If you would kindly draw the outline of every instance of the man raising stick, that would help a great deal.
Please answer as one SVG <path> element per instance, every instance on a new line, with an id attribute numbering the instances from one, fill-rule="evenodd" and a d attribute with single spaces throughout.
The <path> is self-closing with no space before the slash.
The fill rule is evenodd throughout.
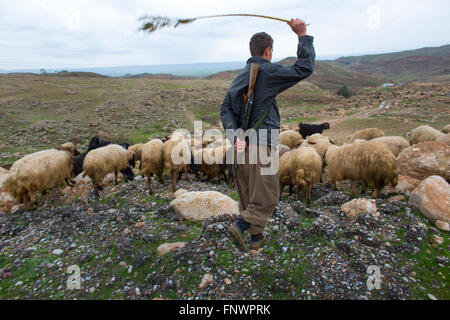
<path id="1" fill-rule="evenodd" d="M 250 49 L 251 57 L 242 73 L 234 79 L 221 106 L 221 119 L 225 130 L 237 130 L 242 127 L 245 106 L 244 95 L 249 88 L 250 65 L 256 63 L 259 67 L 257 79 L 254 87 L 253 102 L 249 120 L 249 128 L 255 128 L 257 137 L 256 142 L 257 146 L 265 146 L 269 156 L 278 150 L 278 141 L 273 142 L 270 135 L 274 132 L 279 134 L 280 124 L 280 116 L 276 100 L 276 96 L 314 73 L 315 53 L 313 45 L 313 37 L 307 35 L 307 28 L 305 22 L 299 19 L 291 19 L 288 24 L 299 39 L 297 55 L 298 59 L 293 66 L 284 66 L 271 63 L 273 50 L 273 38 L 265 32 L 254 34 L 250 41 Z M 245 163 L 233 168 L 236 175 L 235 180 L 238 193 L 241 216 L 235 225 L 231 226 L 229 230 L 232 239 L 238 248 L 243 251 L 247 250 L 244 234 L 246 230 L 252 235 L 248 243 L 251 249 L 257 250 L 262 247 L 264 240 L 263 230 L 266 222 L 273 213 L 279 199 L 279 180 L 278 173 L 271 175 L 262 175 L 260 170 L 268 166 L 261 163 L 259 157 L 256 164 L 249 164 L 249 149 L 245 140 L 237 138 L 232 142 L 238 153 L 245 153 Z M 261 135 L 259 134 L 261 130 L 268 133 Z"/>

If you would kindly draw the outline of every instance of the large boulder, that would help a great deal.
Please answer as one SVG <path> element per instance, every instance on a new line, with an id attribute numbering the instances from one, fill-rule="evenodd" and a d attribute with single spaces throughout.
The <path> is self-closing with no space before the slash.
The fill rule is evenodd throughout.
<path id="1" fill-rule="evenodd" d="M 408 176 L 422 180 L 434 175 L 443 177 L 445 180 L 450 181 L 450 147 L 441 142 L 433 141 L 416 144 L 406 149 L 399 154 L 396 161 L 398 170 L 398 174 Z"/>
<path id="2" fill-rule="evenodd" d="M 204 220 L 210 217 L 227 214 L 232 215 L 239 215 L 239 204 L 228 196 L 216 191 L 207 191 L 205 192 L 186 192 L 178 196 L 176 199 L 171 202 L 171 205 L 178 214 L 191 221 L 199 221 Z"/>
<path id="3" fill-rule="evenodd" d="M 412 193 L 410 197 L 410 204 L 416 207 L 428 218 L 432 221 L 441 220 L 441 221 L 450 222 L 450 185 L 442 177 L 436 176 L 432 176 L 421 182 L 421 183 Z"/>
<path id="4" fill-rule="evenodd" d="M 379 211 L 378 213 L 377 208 L 376 201 L 372 199 L 368 200 L 369 199 L 355 199 L 351 201 L 346 203 L 341 206 L 341 210 L 351 219 L 354 219 L 358 216 L 363 213 L 367 213 L 377 217 L 379 216 Z"/>

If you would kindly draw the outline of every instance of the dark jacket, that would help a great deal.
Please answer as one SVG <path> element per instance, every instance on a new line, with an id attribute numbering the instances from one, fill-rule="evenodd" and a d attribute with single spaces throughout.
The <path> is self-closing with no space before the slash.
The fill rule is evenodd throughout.
<path id="1" fill-rule="evenodd" d="M 309 36 L 301 36 L 299 40 L 297 55 L 298 59 L 294 65 L 290 66 L 284 66 L 272 63 L 260 57 L 253 57 L 248 60 L 245 68 L 234 80 L 231 85 L 221 106 L 220 114 L 224 129 L 231 129 L 236 130 L 242 127 L 242 117 L 244 108 L 243 93 L 247 93 L 249 82 L 250 64 L 253 63 L 260 65 L 254 91 L 254 103 L 249 123 L 249 128 L 252 128 L 258 120 L 265 112 L 268 107 L 271 106 L 270 110 L 258 130 L 265 129 L 268 131 L 267 136 L 267 141 L 258 141 L 258 144 L 271 144 L 271 129 L 280 129 L 280 116 L 278 106 L 275 98 L 278 94 L 291 87 L 312 74 L 314 69 L 315 57 L 315 51 L 313 45 L 313 37 Z M 271 145 L 277 146 L 279 141 Z"/>

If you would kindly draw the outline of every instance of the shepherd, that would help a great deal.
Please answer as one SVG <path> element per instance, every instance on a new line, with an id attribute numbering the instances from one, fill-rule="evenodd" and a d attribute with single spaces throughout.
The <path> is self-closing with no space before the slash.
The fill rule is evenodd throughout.
<path id="1" fill-rule="evenodd" d="M 238 249 L 245 252 L 248 248 L 256 250 L 262 248 L 265 238 L 263 232 L 267 221 L 272 215 L 279 200 L 279 185 L 278 170 L 275 174 L 269 175 L 260 174 L 267 164 L 263 164 L 257 156 L 256 164 L 250 164 L 249 160 L 251 156 L 249 145 L 255 141 L 258 146 L 257 151 L 261 147 L 266 148 L 269 156 L 277 152 L 278 144 L 278 139 L 271 139 L 272 132 L 279 133 L 280 125 L 280 115 L 276 100 L 276 96 L 309 76 L 313 73 L 315 61 L 315 51 L 313 45 L 313 37 L 307 35 L 307 26 L 305 22 L 299 19 L 292 19 L 287 23 L 298 37 L 299 44 L 297 53 L 298 59 L 293 66 L 285 66 L 271 63 L 273 50 L 273 38 L 265 32 L 254 34 L 249 43 L 251 56 L 244 70 L 235 78 L 230 87 L 221 106 L 220 115 L 225 130 L 254 129 L 258 138 L 247 140 L 235 134 L 231 142 L 238 154 L 244 154 L 245 164 L 239 164 L 233 161 L 233 170 L 238 194 L 241 213 L 240 217 L 234 225 L 229 228 L 231 238 Z M 257 77 L 251 74 L 255 63 L 260 68 L 256 68 Z M 251 99 L 252 104 L 251 111 L 247 109 L 247 99 Z M 246 243 L 245 236 L 246 231 L 251 235 L 250 239 Z M 247 92 L 251 93 L 251 97 L 247 96 Z M 264 130 L 264 135 L 258 134 Z"/>

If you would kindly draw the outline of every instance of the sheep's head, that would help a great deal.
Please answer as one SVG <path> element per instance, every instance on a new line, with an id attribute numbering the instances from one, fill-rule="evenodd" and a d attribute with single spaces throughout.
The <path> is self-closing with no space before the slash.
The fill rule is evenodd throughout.
<path id="1" fill-rule="evenodd" d="M 56 148 L 57 150 L 70 152 L 73 156 L 75 148 L 75 147 L 73 143 L 68 142 L 61 145 Z"/>
<path id="2" fill-rule="evenodd" d="M 329 130 L 330 128 L 330 124 L 328 123 L 324 123 L 323 126 L 325 130 Z"/>

